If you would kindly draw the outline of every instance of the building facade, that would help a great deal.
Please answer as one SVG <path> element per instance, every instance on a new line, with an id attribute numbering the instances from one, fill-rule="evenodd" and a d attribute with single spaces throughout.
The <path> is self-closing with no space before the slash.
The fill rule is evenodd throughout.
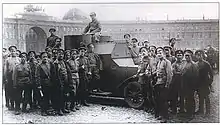
<path id="1" fill-rule="evenodd" d="M 170 38 L 177 38 L 176 48 L 193 48 L 195 49 L 204 48 L 208 45 L 214 46 L 215 48 L 219 48 L 219 20 L 217 19 L 209 20 L 203 19 L 201 20 L 188 20 L 148 21 L 100 21 L 102 26 L 102 35 L 106 35 L 111 36 L 113 40 L 117 42 L 123 39 L 123 35 L 127 33 L 131 34 L 132 38 L 136 38 L 140 41 L 149 40 L 151 45 L 162 46 L 167 45 Z M 3 47 L 8 47 L 11 45 L 16 45 L 22 51 L 27 51 L 34 50 L 38 52 L 44 51 L 46 44 L 46 39 L 49 35 L 48 31 L 51 27 L 56 28 L 57 32 L 55 33 L 63 39 L 65 35 L 77 35 L 82 34 L 85 27 L 88 23 L 88 20 L 84 15 L 82 19 L 77 13 L 72 12 L 68 12 L 64 15 L 69 19 L 66 18 L 61 20 L 47 15 L 40 10 L 34 10 L 29 8 L 24 11 L 26 12 L 20 14 L 15 17 L 11 18 L 5 18 L 3 24 Z M 72 9 L 70 11 L 76 10 L 77 12 L 80 10 Z M 74 16 L 73 19 L 69 16 Z M 73 14 L 68 16 L 67 14 Z M 62 46 L 64 48 L 64 42 Z"/>

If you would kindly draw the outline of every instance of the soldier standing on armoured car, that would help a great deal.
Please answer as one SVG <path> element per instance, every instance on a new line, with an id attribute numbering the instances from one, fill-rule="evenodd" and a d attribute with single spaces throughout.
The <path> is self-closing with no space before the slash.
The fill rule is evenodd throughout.
<path id="1" fill-rule="evenodd" d="M 26 112 L 26 110 L 28 102 L 31 106 L 31 99 L 30 101 L 31 96 L 31 92 L 32 78 L 30 66 L 27 61 L 27 55 L 26 53 L 22 53 L 18 56 L 21 58 L 21 63 L 16 66 L 13 72 L 13 86 L 15 89 L 15 115 L 19 115 L 20 113 L 20 105 L 22 101 L 22 94 L 24 90 L 24 99 L 22 105 L 22 112 Z"/>
<path id="2" fill-rule="evenodd" d="M 68 71 L 66 63 L 64 61 L 64 50 L 60 49 L 58 51 L 58 59 L 54 61 L 55 72 L 53 74 L 53 79 L 52 77 L 54 91 L 55 109 L 57 114 L 62 116 L 64 112 L 65 113 L 69 113 L 69 112 L 65 107 L 65 97 L 67 93 L 68 79 Z"/>
<path id="3" fill-rule="evenodd" d="M 170 61 L 172 65 L 176 60 L 175 58 L 172 54 L 171 56 L 172 48 L 171 46 L 166 46 L 164 47 L 166 59 Z"/>
<path id="4" fill-rule="evenodd" d="M 191 50 L 185 50 L 184 53 L 186 61 L 185 62 L 183 66 L 183 70 L 182 75 L 183 82 L 181 90 L 181 103 L 180 112 L 184 112 L 184 107 L 186 110 L 186 117 L 187 117 L 191 118 L 193 115 L 195 111 L 195 104 L 194 95 L 197 79 L 197 74 L 198 74 L 196 65 L 194 61 L 192 61 L 192 57 L 193 53 Z M 184 101 L 185 99 L 185 103 L 184 105 Z"/>
<path id="5" fill-rule="evenodd" d="M 170 88 L 171 90 L 170 89 L 171 103 L 172 113 L 175 115 L 177 112 L 177 106 L 178 98 L 181 97 L 180 95 L 182 83 L 182 76 L 184 61 L 182 59 L 184 54 L 182 50 L 177 50 L 175 53 L 175 55 L 177 59 L 172 65 L 173 72 L 173 76 Z M 181 106 L 181 110 L 183 107 L 184 106 Z"/>
<path id="6" fill-rule="evenodd" d="M 164 122 L 168 119 L 168 102 L 167 98 L 168 94 L 168 90 L 173 76 L 171 62 L 165 58 L 165 52 L 163 48 L 162 47 L 158 47 L 156 50 L 156 52 L 158 59 L 156 74 L 157 80 L 156 79 L 156 84 L 154 86 L 155 92 L 156 108 L 155 115 L 158 119 L 162 119 L 166 120 Z M 159 117 L 160 116 L 162 117 Z"/>
<path id="7" fill-rule="evenodd" d="M 45 116 L 46 115 L 51 115 L 49 111 L 49 108 L 50 100 L 53 104 L 53 100 L 52 96 L 54 93 L 53 94 L 52 81 L 52 74 L 54 73 L 53 69 L 53 65 L 51 61 L 48 58 L 48 54 L 47 52 L 43 52 L 40 54 L 41 60 L 42 58 L 42 62 L 37 68 L 37 84 L 38 88 L 41 88 L 43 96 L 43 103 L 41 109 L 41 115 Z"/>
<path id="8" fill-rule="evenodd" d="M 101 27 L 100 23 L 96 18 L 96 13 L 92 12 L 91 14 L 90 12 L 90 16 L 92 20 L 93 21 L 89 23 L 84 30 L 84 32 L 82 33 L 87 34 L 92 34 L 93 35 L 92 40 L 92 42 L 99 42 L 100 41 L 100 37 Z"/>
<path id="9" fill-rule="evenodd" d="M 100 72 L 102 69 L 102 62 L 98 54 L 94 53 L 94 45 L 90 43 L 90 44 L 87 45 L 88 50 L 87 55 L 89 61 L 89 65 L 91 70 L 92 75 L 91 73 L 91 80 L 89 84 L 90 87 L 89 88 L 95 91 L 100 92 L 101 92 L 100 87 L 101 87 L 100 80 Z"/>
<path id="10" fill-rule="evenodd" d="M 198 86 L 199 102 L 199 109 L 198 113 L 204 113 L 204 102 L 205 100 L 206 114 L 207 115 L 211 114 L 210 113 L 210 98 L 209 96 L 210 92 L 210 88 L 213 81 L 213 72 L 211 67 L 209 63 L 203 59 L 204 53 L 202 50 L 198 50 L 195 52 L 196 58 L 199 60 L 196 63 L 196 64 L 198 68 Z"/>
<path id="11" fill-rule="evenodd" d="M 88 79 L 88 75 L 91 75 L 90 67 L 89 65 L 89 61 L 87 57 L 85 55 L 86 51 L 87 51 L 85 47 L 80 47 L 79 50 L 79 84 L 80 82 L 79 87 L 79 95 L 78 95 L 80 99 L 80 103 L 85 106 L 89 106 L 88 102 L 87 104 L 88 94 L 88 84 L 89 80 Z"/>
<path id="12" fill-rule="evenodd" d="M 10 53 L 10 57 L 7 58 L 5 66 L 5 71 L 6 81 L 7 81 L 5 85 L 5 89 L 6 103 L 6 108 L 7 106 L 10 110 L 14 110 L 14 103 L 15 99 L 14 101 L 13 85 L 13 78 L 12 80 L 13 69 L 14 69 L 16 65 L 20 64 L 20 59 L 21 58 L 17 57 L 17 47 L 15 46 L 10 46 L 9 49 Z M 11 105 L 8 104 L 10 103 Z"/>

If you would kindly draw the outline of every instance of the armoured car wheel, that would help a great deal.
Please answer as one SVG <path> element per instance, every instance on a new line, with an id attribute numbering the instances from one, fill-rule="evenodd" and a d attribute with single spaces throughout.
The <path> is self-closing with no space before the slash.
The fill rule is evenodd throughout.
<path id="1" fill-rule="evenodd" d="M 124 94 L 125 100 L 130 107 L 135 108 L 141 108 L 144 103 L 144 98 L 142 92 L 142 88 L 140 84 L 136 82 L 130 82 L 124 89 Z"/>

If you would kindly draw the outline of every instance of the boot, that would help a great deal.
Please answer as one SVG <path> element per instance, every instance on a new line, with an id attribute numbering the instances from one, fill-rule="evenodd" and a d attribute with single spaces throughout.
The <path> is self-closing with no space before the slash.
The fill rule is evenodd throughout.
<path id="1" fill-rule="evenodd" d="M 69 110 L 68 110 L 64 108 L 62 111 L 64 113 L 70 113 Z"/>
<path id="2" fill-rule="evenodd" d="M 90 106 L 86 101 L 85 99 L 83 102 L 83 105 L 89 107 Z"/>
<path id="3" fill-rule="evenodd" d="M 64 115 L 62 111 L 63 110 L 58 110 L 57 113 L 59 116 L 63 116 Z"/>

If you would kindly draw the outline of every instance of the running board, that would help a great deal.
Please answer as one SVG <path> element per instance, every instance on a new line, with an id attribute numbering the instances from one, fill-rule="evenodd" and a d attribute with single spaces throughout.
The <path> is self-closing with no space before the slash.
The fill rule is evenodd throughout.
<path id="1" fill-rule="evenodd" d="M 112 100 L 123 100 L 124 102 L 124 98 L 120 97 L 113 97 L 107 96 L 95 95 L 91 95 L 88 97 L 93 98 L 105 99 Z"/>

